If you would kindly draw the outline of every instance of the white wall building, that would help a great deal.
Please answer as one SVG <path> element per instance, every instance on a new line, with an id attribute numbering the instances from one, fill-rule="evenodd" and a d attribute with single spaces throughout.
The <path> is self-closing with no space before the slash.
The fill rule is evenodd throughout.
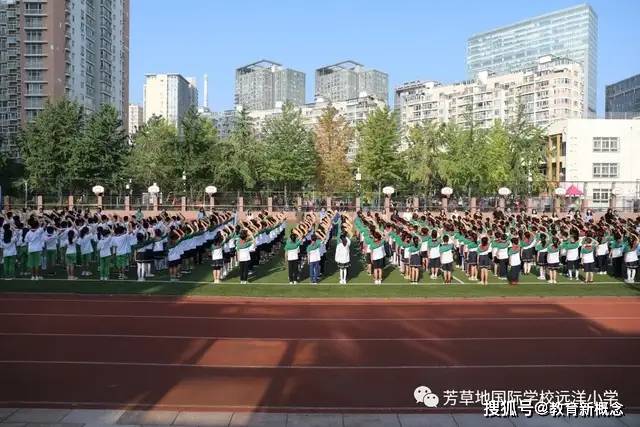
<path id="1" fill-rule="evenodd" d="M 549 133 L 562 136 L 564 156 L 563 162 L 564 178 L 561 186 L 566 187 L 574 185 L 583 192 L 588 205 L 595 208 L 608 207 L 611 196 L 615 195 L 614 206 L 619 209 L 631 209 L 635 200 L 640 199 L 640 169 L 637 164 L 640 157 L 640 119 L 630 120 L 600 119 L 570 119 L 556 123 L 549 128 Z"/>
<path id="2" fill-rule="evenodd" d="M 198 102 L 198 96 L 194 78 L 188 79 L 179 74 L 147 74 L 144 87 L 144 106 L 143 104 L 145 122 L 155 115 L 164 117 L 170 123 L 177 127 L 185 114 L 190 107 L 197 108 Z"/>
<path id="3" fill-rule="evenodd" d="M 406 83 L 397 88 L 395 92 L 395 108 L 399 111 L 402 128 L 406 131 L 410 126 L 426 121 L 454 122 L 465 125 L 471 116 L 477 126 L 488 128 L 498 119 L 506 121 L 515 117 L 518 111 L 519 105 L 523 106 L 526 119 L 539 126 L 544 127 L 555 121 L 567 118 L 582 118 L 584 113 L 583 100 L 583 78 L 581 65 L 571 60 L 548 56 L 539 58 L 537 66 L 524 71 L 500 75 L 491 75 L 487 72 L 480 72 L 477 79 L 446 85 L 431 81 L 418 81 Z"/>
<path id="4" fill-rule="evenodd" d="M 330 105 L 334 107 L 338 112 L 347 122 L 351 126 L 355 128 L 359 123 L 365 121 L 370 113 L 375 110 L 387 106 L 386 102 L 380 99 L 362 94 L 362 96 L 356 98 L 343 101 L 332 102 L 321 97 L 317 98 L 315 102 L 306 104 L 298 108 L 301 113 L 304 125 L 311 129 L 317 124 L 325 108 Z M 282 107 L 280 103 L 276 108 L 268 110 L 250 111 L 249 116 L 253 118 L 256 130 L 260 132 L 268 119 L 281 115 Z M 357 141 L 355 138 L 350 144 L 347 156 L 349 160 L 354 160 L 357 150 Z"/>
<path id="5" fill-rule="evenodd" d="M 128 125 L 128 134 L 131 136 L 135 134 L 140 128 L 144 123 L 144 119 L 143 106 L 136 104 L 129 104 Z"/>

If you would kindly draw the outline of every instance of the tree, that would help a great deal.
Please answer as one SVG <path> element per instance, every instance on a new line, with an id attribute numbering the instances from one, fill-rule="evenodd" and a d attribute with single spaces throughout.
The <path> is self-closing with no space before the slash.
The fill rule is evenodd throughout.
<path id="1" fill-rule="evenodd" d="M 19 142 L 29 184 L 32 188 L 42 191 L 57 189 L 60 194 L 63 188 L 66 188 L 73 178 L 69 160 L 71 158 L 72 148 L 82 136 L 82 128 L 84 120 L 83 108 L 77 103 L 64 99 L 53 104 L 47 103 L 44 109 L 33 122 L 29 123 L 19 135 Z"/>
<path id="2" fill-rule="evenodd" d="M 110 188 L 114 188 L 122 181 L 123 169 L 129 153 L 128 138 L 117 111 L 113 106 L 104 105 L 100 110 L 88 117 L 81 136 L 70 146 L 69 169 L 73 177 L 71 183 L 77 189 L 88 189 L 95 184 L 103 184 Z"/>
<path id="3" fill-rule="evenodd" d="M 430 121 L 426 121 L 422 124 L 418 124 L 410 128 L 407 137 L 408 143 L 408 147 L 404 154 L 406 166 L 407 179 L 409 183 L 413 184 L 415 188 L 428 193 L 432 191 L 436 183 L 439 181 L 438 166 L 446 143 L 444 140 L 445 129 L 447 125 L 437 123 Z"/>
<path id="4" fill-rule="evenodd" d="M 181 178 L 175 148 L 178 142 L 177 129 L 161 117 L 154 116 L 143 126 L 137 132 L 134 140 L 132 149 L 127 162 L 126 172 L 134 184 L 145 189 L 153 183 L 157 183 L 163 192 L 175 191 L 179 189 Z"/>
<path id="5" fill-rule="evenodd" d="M 378 187 L 379 198 L 383 185 L 398 185 L 402 179 L 401 175 L 402 163 L 398 154 L 399 144 L 399 134 L 397 114 L 386 107 L 370 113 L 366 121 L 358 125 L 358 135 L 359 143 L 356 161 L 361 170 L 363 182 L 372 187 Z"/>
<path id="6" fill-rule="evenodd" d="M 347 190 L 351 185 L 351 174 L 347 160 L 348 147 L 354 135 L 353 129 L 333 106 L 328 106 L 322 113 L 315 128 L 315 149 L 318 156 L 318 164 L 316 170 L 316 180 L 318 189 L 326 193 Z"/>
<path id="7" fill-rule="evenodd" d="M 176 142 L 177 165 L 180 170 L 180 174 L 185 173 L 188 185 L 196 188 L 200 191 L 204 191 L 204 188 L 212 183 L 212 166 L 215 162 L 216 149 L 218 148 L 218 139 L 217 130 L 211 121 L 207 120 L 198 113 L 194 108 L 190 108 L 186 113 L 182 120 L 182 139 Z"/>
<path id="8" fill-rule="evenodd" d="M 273 185 L 284 188 L 286 198 L 287 187 L 295 186 L 302 186 L 311 182 L 314 176 L 316 165 L 316 157 L 311 134 L 304 126 L 300 111 L 292 103 L 286 102 L 283 107 L 281 115 L 268 119 L 263 129 L 263 141 L 265 148 L 265 178 Z"/>
<path id="9" fill-rule="evenodd" d="M 229 138 L 220 142 L 220 148 L 217 154 L 214 166 L 214 173 L 217 183 L 222 187 L 229 190 L 243 190 L 254 189 L 259 181 L 264 168 L 263 161 L 264 150 L 256 136 L 249 112 L 246 108 L 239 111 L 235 117 L 232 130 Z"/>

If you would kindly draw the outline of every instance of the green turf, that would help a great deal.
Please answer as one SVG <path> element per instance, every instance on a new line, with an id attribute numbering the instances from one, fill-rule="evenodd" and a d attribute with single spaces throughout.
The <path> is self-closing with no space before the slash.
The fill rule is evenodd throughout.
<path id="1" fill-rule="evenodd" d="M 328 256 L 326 273 L 319 285 L 311 286 L 308 279 L 308 266 L 303 269 L 302 282 L 297 285 L 288 285 L 287 273 L 282 254 L 257 268 L 248 285 L 240 285 L 236 270 L 221 284 L 215 285 L 211 284 L 211 271 L 208 265 L 203 265 L 177 283 L 169 283 L 166 273 L 161 273 L 143 283 L 135 282 L 135 268 L 131 268 L 129 280 L 101 282 L 95 279 L 95 264 L 93 268 L 94 274 L 91 279 L 67 280 L 62 268 L 58 268 L 56 275 L 41 281 L 18 279 L 10 281 L 0 281 L 0 292 L 57 292 L 111 294 L 203 295 L 274 297 L 465 297 L 528 296 L 640 296 L 640 284 L 628 285 L 609 276 L 595 276 L 596 283 L 589 285 L 559 277 L 559 284 L 553 285 L 538 280 L 534 275 L 522 276 L 519 285 L 511 286 L 491 275 L 490 284 L 486 286 L 468 280 L 462 271 L 456 269 L 452 285 L 443 285 L 441 280 L 422 279 L 419 285 L 408 284 L 395 267 L 389 266 L 385 269 L 385 278 L 382 285 L 373 285 L 371 277 L 366 274 L 357 256 L 353 255 L 348 285 L 339 285 L 337 271 L 330 252 Z"/>

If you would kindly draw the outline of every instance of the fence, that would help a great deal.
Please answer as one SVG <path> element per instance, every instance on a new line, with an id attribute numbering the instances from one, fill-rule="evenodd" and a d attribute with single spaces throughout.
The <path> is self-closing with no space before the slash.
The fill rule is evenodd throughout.
<path id="1" fill-rule="evenodd" d="M 51 195 L 28 195 L 28 199 L 5 197 L 0 203 L 6 209 L 48 210 L 56 208 L 71 207 L 79 209 L 93 209 L 100 207 L 106 211 L 133 211 L 139 209 L 146 211 L 177 211 L 192 212 L 203 208 L 207 210 L 211 209 L 249 212 L 262 210 L 288 212 L 295 211 L 317 211 L 328 208 L 350 211 L 362 209 L 375 211 L 396 210 L 402 212 L 407 210 L 460 212 L 464 211 L 487 212 L 499 208 L 514 212 L 535 211 L 539 213 L 564 212 L 590 209 L 595 212 L 601 212 L 611 208 L 620 212 L 631 213 L 640 212 L 640 197 L 626 195 L 618 196 L 610 195 L 609 199 L 595 199 L 591 197 L 570 197 L 548 196 L 524 197 L 461 197 L 441 198 L 423 195 L 415 196 L 404 194 L 378 198 L 377 194 L 339 193 L 326 196 L 310 192 L 296 192 L 288 193 L 280 192 L 242 193 L 217 193 L 212 197 L 206 196 L 190 198 L 186 196 L 168 195 L 159 194 L 155 196 L 148 193 L 124 195 L 120 194 L 110 194 L 99 196 L 91 194 Z"/>

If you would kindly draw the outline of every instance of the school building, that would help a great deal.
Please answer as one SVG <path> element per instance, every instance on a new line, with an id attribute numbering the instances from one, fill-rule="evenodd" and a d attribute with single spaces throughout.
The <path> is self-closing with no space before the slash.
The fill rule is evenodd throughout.
<path id="1" fill-rule="evenodd" d="M 568 119 L 551 124 L 548 131 L 547 181 L 554 183 L 559 187 L 568 188 L 572 186 L 580 191 L 577 197 L 581 200 L 583 207 L 603 208 L 608 206 L 627 211 L 636 208 L 640 199 L 640 169 L 637 164 L 640 157 L 640 119 Z"/>

